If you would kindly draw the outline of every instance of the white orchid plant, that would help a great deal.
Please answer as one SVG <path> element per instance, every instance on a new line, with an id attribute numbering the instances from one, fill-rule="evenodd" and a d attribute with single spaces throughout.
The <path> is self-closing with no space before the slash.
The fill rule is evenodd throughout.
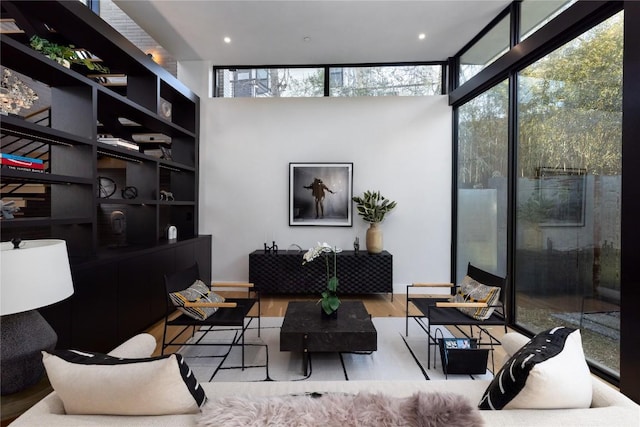
<path id="1" fill-rule="evenodd" d="M 325 259 L 327 279 L 327 289 L 322 294 L 321 303 L 323 311 L 328 315 L 330 315 L 336 311 L 340 305 L 340 301 L 337 295 L 338 280 L 337 275 L 337 263 L 336 254 L 342 251 L 340 248 L 334 247 L 325 242 L 323 243 L 318 242 L 318 244 L 314 247 L 309 249 L 303 256 L 303 265 L 312 261 L 320 256 L 320 255 L 325 254 Z M 329 260 L 328 254 L 333 253 L 333 274 L 330 273 Z"/>

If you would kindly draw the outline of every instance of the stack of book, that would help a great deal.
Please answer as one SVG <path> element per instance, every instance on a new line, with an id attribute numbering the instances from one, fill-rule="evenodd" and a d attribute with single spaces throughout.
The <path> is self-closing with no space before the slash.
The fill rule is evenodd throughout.
<path id="1" fill-rule="evenodd" d="M 33 172 L 44 173 L 44 164 L 43 160 L 39 159 L 21 156 L 10 154 L 0 153 L 0 164 L 3 168 Z"/>
<path id="2" fill-rule="evenodd" d="M 106 137 L 99 137 L 98 140 L 99 142 L 110 145 L 124 148 L 137 151 L 139 150 L 139 146 L 134 143 L 120 138 Z"/>

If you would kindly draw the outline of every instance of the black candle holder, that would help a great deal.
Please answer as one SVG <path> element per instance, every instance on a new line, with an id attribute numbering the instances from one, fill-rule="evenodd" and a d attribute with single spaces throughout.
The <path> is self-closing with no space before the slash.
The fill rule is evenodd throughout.
<path id="1" fill-rule="evenodd" d="M 277 254 L 278 252 L 278 247 L 275 242 L 276 241 L 272 241 L 272 245 L 270 246 L 267 245 L 267 243 L 264 243 L 264 253 L 272 253 Z"/>

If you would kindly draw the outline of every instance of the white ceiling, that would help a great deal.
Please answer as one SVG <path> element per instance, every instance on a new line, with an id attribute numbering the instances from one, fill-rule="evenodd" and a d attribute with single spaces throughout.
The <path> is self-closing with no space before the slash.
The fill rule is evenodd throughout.
<path id="1" fill-rule="evenodd" d="M 218 1 L 192 0 L 113 0 L 116 4 L 178 60 L 205 60 L 217 65 L 267 65 L 330 64 L 445 60 L 456 53 L 490 21 L 509 4 L 511 0 L 389 0 L 385 1 L 345 0 Z M 427 35 L 423 41 L 417 37 L 420 33 Z M 232 39 L 228 44 L 223 41 L 224 36 Z"/>

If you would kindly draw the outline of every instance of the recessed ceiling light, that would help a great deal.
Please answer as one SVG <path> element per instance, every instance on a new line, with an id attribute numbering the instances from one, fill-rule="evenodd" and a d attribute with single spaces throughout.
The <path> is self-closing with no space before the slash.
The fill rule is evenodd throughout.
<path id="1" fill-rule="evenodd" d="M 426 38 L 426 34 L 424 33 L 420 33 L 418 36 L 419 40 L 424 40 Z"/>
<path id="2" fill-rule="evenodd" d="M 304 42 L 309 42 L 311 41 L 311 37 L 307 36 L 306 35 L 303 39 Z"/>
<path id="3" fill-rule="evenodd" d="M 225 37 L 224 37 L 223 41 L 228 44 L 229 43 L 231 43 L 231 38 L 227 36 Z"/>

